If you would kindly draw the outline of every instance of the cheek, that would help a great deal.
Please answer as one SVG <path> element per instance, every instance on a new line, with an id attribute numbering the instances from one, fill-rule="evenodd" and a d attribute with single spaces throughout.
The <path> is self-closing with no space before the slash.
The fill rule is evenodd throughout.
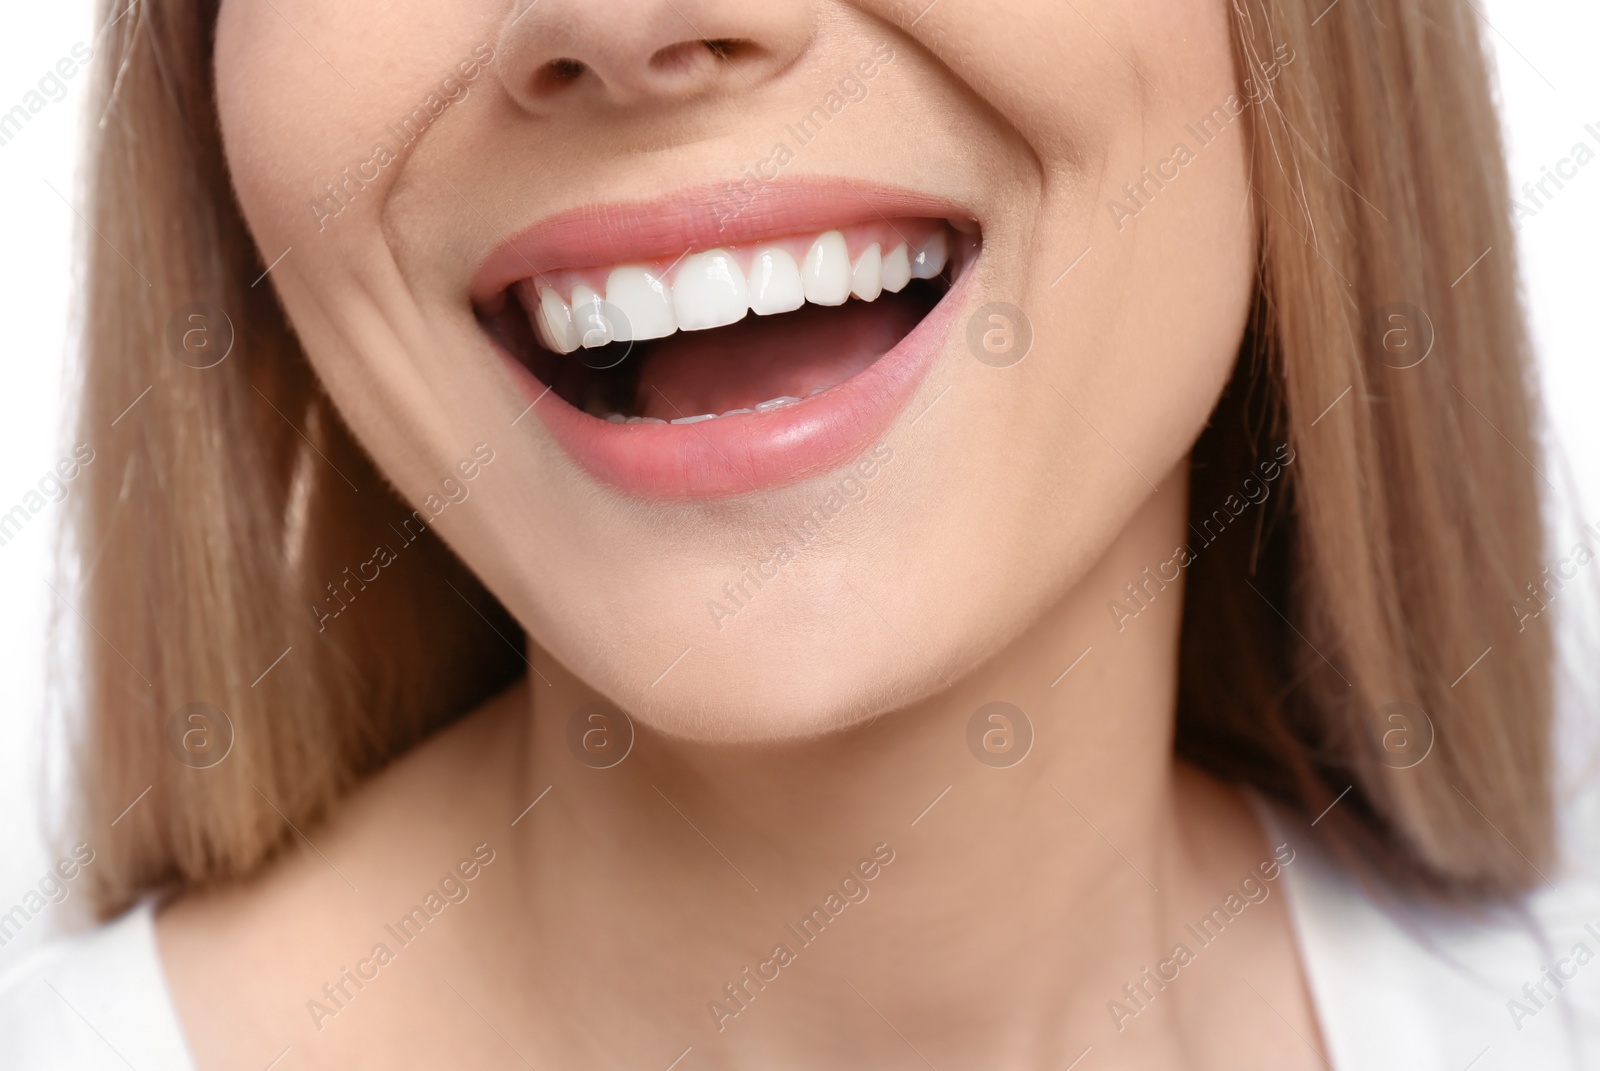
<path id="1" fill-rule="evenodd" d="M 1253 293 L 1257 235 L 1248 174 L 1250 115 L 1235 87 L 1231 21 L 1224 3 L 1185 4 L 1161 2 L 1122 8 L 1124 37 L 1113 41 L 1126 88 L 1112 110 L 1121 120 L 1102 132 L 1093 166 L 1083 175 L 1084 199 L 1069 198 L 1052 217 L 1063 269 L 1080 252 L 1084 260 L 1064 279 L 1051 272 L 1037 293 L 1048 329 L 1071 342 L 1051 356 L 1074 381 L 1073 401 L 1097 430 L 1087 447 L 1127 474 L 1131 464 L 1153 484 L 1186 454 L 1211 410 L 1234 364 Z"/>
<path id="2" fill-rule="evenodd" d="M 440 5 L 429 0 L 331 2 L 327 0 L 277 0 L 272 4 L 225 0 L 218 17 L 214 69 L 220 121 L 232 179 L 249 223 L 267 259 L 293 244 L 310 274 L 337 260 L 337 249 L 378 237 L 379 211 L 405 164 L 384 164 L 375 182 L 363 178 L 374 173 L 376 149 L 398 145 L 391 128 L 423 103 L 476 45 L 493 40 L 500 6 L 485 0 Z M 351 176 L 366 183 L 334 226 L 320 225 L 312 206 L 328 197 L 330 186 L 356 188 Z"/>
<path id="3" fill-rule="evenodd" d="M 398 184 L 437 163 L 427 155 L 429 144 L 483 94 L 449 107 L 421 140 L 397 132 L 476 48 L 493 39 L 505 7 L 490 0 L 464 0 L 444 6 L 431 0 L 273 0 L 225 0 L 218 17 L 214 65 L 218 112 L 232 183 L 270 281 L 319 377 L 355 436 L 413 503 L 421 500 L 471 447 L 470 421 L 451 411 L 461 375 L 439 382 L 437 317 L 414 308 L 419 298 L 401 277 L 384 219 Z"/>
<path id="4" fill-rule="evenodd" d="M 1256 249 L 1255 220 L 1248 174 L 1250 112 L 1236 95 L 1232 20 L 1225 0 L 1077 0 L 1076 4 L 1009 3 L 1003 20 L 960 7 L 944 13 L 945 24 L 958 25 L 942 58 L 982 91 L 1026 145 L 1037 175 L 1012 185 L 1012 204 L 984 241 L 995 254 L 985 266 L 984 298 L 1019 305 L 1033 327 L 1034 347 L 1022 365 L 996 373 L 972 367 L 966 378 L 1006 421 L 971 416 L 963 441 L 1002 436 L 981 463 L 1013 486 L 1071 480 L 1082 501 L 1126 515 L 1190 449 L 1232 368 L 1252 297 Z M 1018 425 L 1030 428 L 1028 451 L 1015 449 Z"/>

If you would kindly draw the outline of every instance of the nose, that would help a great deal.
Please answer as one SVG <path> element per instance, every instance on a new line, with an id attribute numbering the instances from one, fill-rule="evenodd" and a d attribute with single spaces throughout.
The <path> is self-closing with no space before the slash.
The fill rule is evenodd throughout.
<path id="1" fill-rule="evenodd" d="M 809 0 L 515 0 L 500 33 L 496 52 L 500 75 L 512 97 L 528 112 L 548 115 L 559 109 L 584 105 L 635 108 L 755 89 L 791 65 L 805 50 L 814 25 Z"/>

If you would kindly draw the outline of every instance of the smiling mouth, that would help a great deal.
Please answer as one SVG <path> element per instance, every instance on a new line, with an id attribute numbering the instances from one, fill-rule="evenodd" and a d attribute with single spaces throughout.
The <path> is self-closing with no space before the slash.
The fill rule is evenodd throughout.
<path id="1" fill-rule="evenodd" d="M 864 372 L 909 335 L 943 297 L 966 260 L 961 234 L 945 219 L 904 216 L 688 253 L 671 261 L 649 260 L 592 268 L 542 271 L 514 281 L 484 312 L 490 334 L 535 378 L 578 412 L 612 424 L 695 424 L 738 417 L 759 417 L 808 402 Z"/>
<path id="2" fill-rule="evenodd" d="M 847 464 L 885 436 L 958 332 L 958 319 L 981 247 L 981 227 L 963 206 L 914 190 L 849 178 L 780 178 L 763 189 L 759 204 L 731 216 L 725 184 L 686 188 L 652 201 L 591 204 L 546 218 L 502 243 L 477 270 L 469 292 L 478 320 L 524 396 L 520 416 L 535 415 L 518 433 L 538 425 L 591 477 L 631 496 L 660 500 L 714 498 L 774 489 Z"/>

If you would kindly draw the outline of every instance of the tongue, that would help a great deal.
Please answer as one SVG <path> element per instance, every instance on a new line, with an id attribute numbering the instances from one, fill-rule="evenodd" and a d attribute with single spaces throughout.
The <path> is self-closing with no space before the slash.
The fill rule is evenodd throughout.
<path id="1" fill-rule="evenodd" d="M 639 374 L 638 415 L 668 419 L 756 407 L 759 403 L 783 396 L 805 398 L 813 389 L 836 385 L 860 372 L 907 335 L 927 310 L 903 295 L 884 294 L 872 304 L 853 300 L 839 307 L 804 306 L 793 313 L 762 317 L 751 315 L 725 328 L 675 334 L 646 346 Z"/>

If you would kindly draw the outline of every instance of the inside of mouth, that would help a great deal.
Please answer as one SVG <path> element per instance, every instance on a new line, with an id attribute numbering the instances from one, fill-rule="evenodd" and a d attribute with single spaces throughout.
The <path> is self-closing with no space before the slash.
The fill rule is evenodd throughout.
<path id="1" fill-rule="evenodd" d="M 690 422 L 709 417 L 757 415 L 801 403 L 858 375 L 895 347 L 930 313 L 950 287 L 959 261 L 954 257 L 935 278 L 914 278 L 896 293 L 884 291 L 869 301 L 853 296 L 839 305 L 804 304 L 794 311 L 768 315 L 749 314 L 726 326 L 675 333 L 646 341 L 614 342 L 559 354 L 530 324 L 535 313 L 512 291 L 505 312 L 488 323 L 491 332 L 536 378 L 574 408 L 600 419 L 620 423 Z"/>

